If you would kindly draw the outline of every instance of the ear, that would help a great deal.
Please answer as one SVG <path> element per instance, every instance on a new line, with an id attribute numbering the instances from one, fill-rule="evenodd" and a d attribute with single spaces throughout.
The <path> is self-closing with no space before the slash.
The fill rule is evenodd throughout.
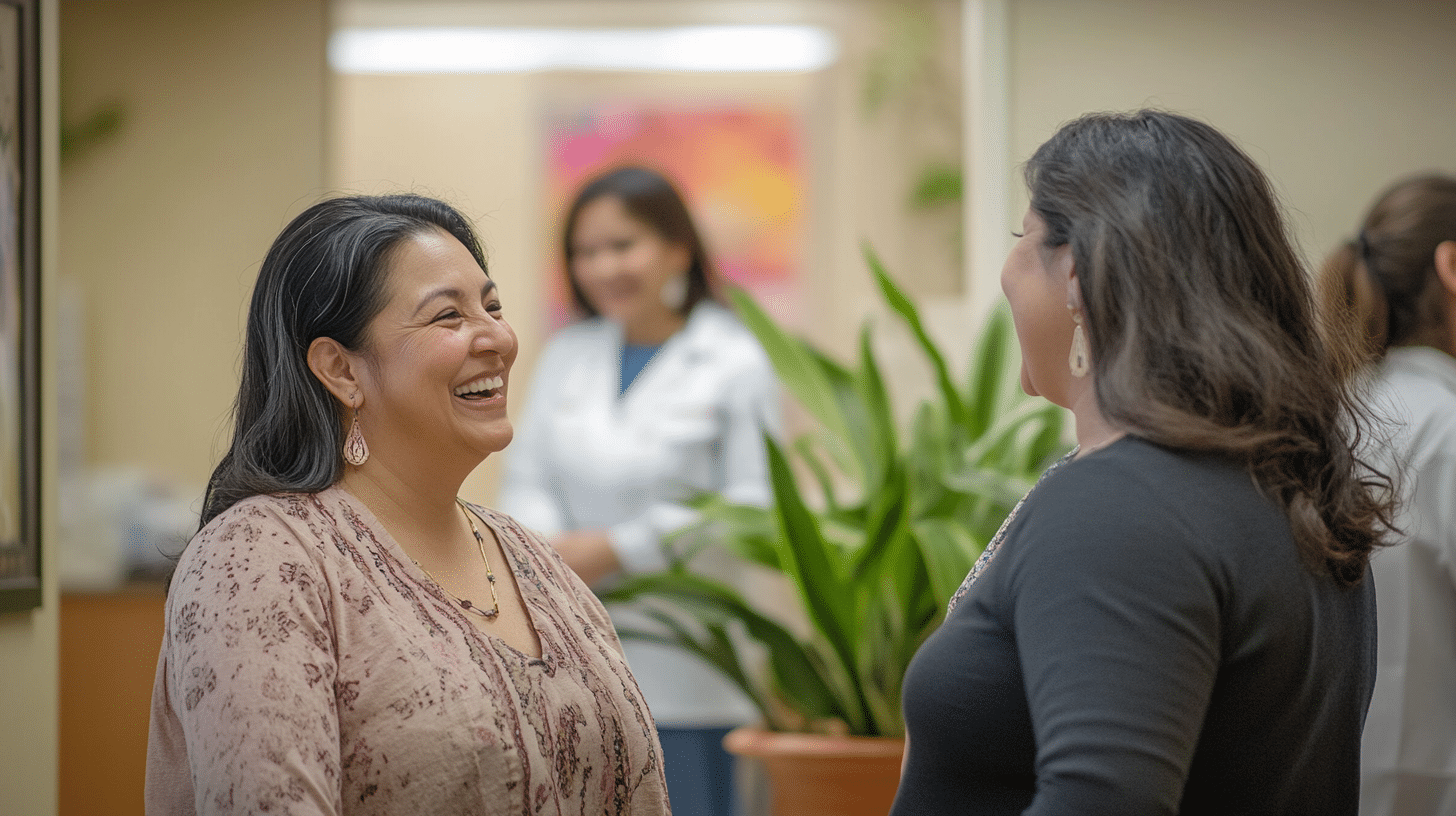
<path id="1" fill-rule="evenodd" d="M 1069 310 L 1081 311 L 1084 304 L 1079 280 L 1069 244 L 1058 248 L 1054 267 L 1057 273 L 1066 276 L 1067 294 L 1067 303 Z"/>
<path id="2" fill-rule="evenodd" d="M 1437 245 L 1434 255 L 1434 262 L 1437 274 L 1448 294 L 1456 297 L 1456 240 L 1446 240 Z"/>
<path id="3" fill-rule="evenodd" d="M 313 340 L 308 348 L 307 361 L 310 369 L 316 378 L 344 405 L 357 408 L 361 389 L 356 368 L 361 362 L 333 338 L 320 337 Z"/>

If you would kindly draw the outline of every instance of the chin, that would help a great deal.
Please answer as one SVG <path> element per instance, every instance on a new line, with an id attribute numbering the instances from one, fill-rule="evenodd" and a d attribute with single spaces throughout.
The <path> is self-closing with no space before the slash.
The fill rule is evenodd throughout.
<path id="1" fill-rule="evenodd" d="M 509 445 L 513 438 L 513 428 L 508 426 L 504 431 L 492 433 L 479 448 L 485 456 L 502 451 Z"/>
<path id="2" fill-rule="evenodd" d="M 1033 383 L 1029 370 L 1023 362 L 1020 373 L 1020 384 L 1024 393 L 1032 397 L 1040 396 L 1040 392 L 1036 388 Z"/>

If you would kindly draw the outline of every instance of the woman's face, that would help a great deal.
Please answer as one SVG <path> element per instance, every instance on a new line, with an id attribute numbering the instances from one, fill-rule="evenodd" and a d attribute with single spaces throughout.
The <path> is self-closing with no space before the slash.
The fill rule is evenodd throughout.
<path id="1" fill-rule="evenodd" d="M 1023 231 L 1008 255 L 1001 274 L 1002 288 L 1009 302 L 1021 350 L 1021 385 L 1026 394 L 1044 397 L 1056 404 L 1069 407 L 1068 387 L 1071 377 L 1068 361 L 1074 324 L 1068 307 L 1073 269 L 1070 245 L 1046 248 L 1046 225 L 1038 214 L 1029 208 L 1023 219 Z"/>
<path id="2" fill-rule="evenodd" d="M 427 457 L 421 460 L 444 463 L 457 456 L 471 468 L 487 455 L 505 448 L 514 433 L 505 409 L 509 372 L 517 354 L 516 336 L 504 318 L 499 291 L 463 244 L 444 231 L 432 230 L 410 237 L 397 246 L 389 263 L 386 306 L 369 324 L 360 377 L 364 400 L 360 422 L 373 455 Z"/>
<path id="3" fill-rule="evenodd" d="M 601 315 L 632 328 L 677 319 L 677 310 L 663 303 L 662 290 L 667 282 L 686 272 L 690 262 L 688 249 L 679 244 L 667 241 L 649 225 L 629 214 L 621 200 L 614 196 L 602 196 L 586 204 L 578 213 L 570 238 L 572 259 L 570 272 L 590 305 Z"/>

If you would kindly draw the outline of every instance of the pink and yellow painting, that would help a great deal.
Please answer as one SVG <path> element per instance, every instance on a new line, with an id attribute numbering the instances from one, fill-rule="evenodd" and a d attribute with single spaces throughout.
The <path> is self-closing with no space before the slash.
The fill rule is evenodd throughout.
<path id="1" fill-rule="evenodd" d="M 701 106 L 668 107 L 619 101 L 550 114 L 545 126 L 548 135 L 546 203 L 553 228 L 551 250 L 550 326 L 555 329 L 572 318 L 556 233 L 563 213 L 581 182 L 624 163 L 648 166 L 671 178 L 685 197 L 723 284 L 744 288 L 769 311 L 783 320 L 797 313 L 797 285 L 803 245 L 805 185 L 798 114 L 788 107 L 767 105 Z"/>

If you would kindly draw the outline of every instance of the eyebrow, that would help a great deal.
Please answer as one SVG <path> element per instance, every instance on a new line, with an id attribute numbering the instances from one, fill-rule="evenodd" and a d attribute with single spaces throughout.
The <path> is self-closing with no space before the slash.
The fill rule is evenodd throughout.
<path id="1" fill-rule="evenodd" d="M 423 310 L 432 302 L 438 299 L 461 299 L 464 295 L 458 288 L 446 286 L 430 291 L 420 300 L 416 308 L 416 314 Z M 482 300 L 493 290 L 498 287 L 494 280 L 487 277 L 486 282 L 480 289 L 480 296 Z"/>

